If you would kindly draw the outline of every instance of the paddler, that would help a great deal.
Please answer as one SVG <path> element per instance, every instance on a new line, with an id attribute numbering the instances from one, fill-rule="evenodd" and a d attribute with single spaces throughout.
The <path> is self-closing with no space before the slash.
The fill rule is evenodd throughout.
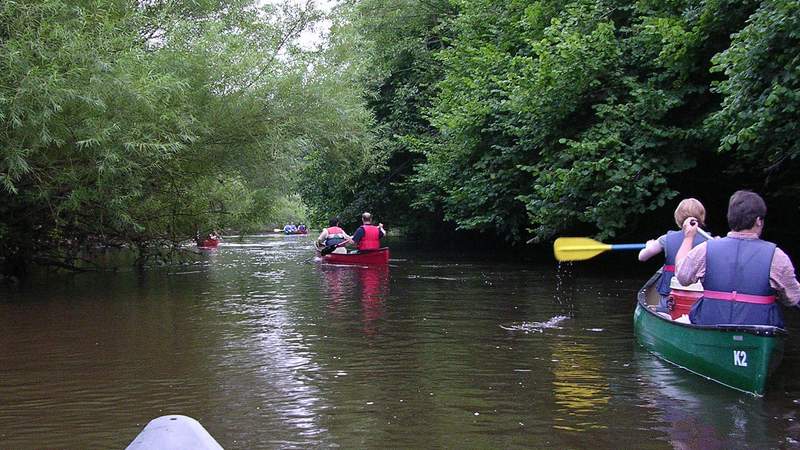
<path id="1" fill-rule="evenodd" d="M 662 298 L 656 311 L 668 313 L 667 300 L 671 290 L 670 286 L 675 270 L 675 262 L 678 251 L 684 240 L 684 232 L 680 229 L 688 217 L 696 218 L 700 227 L 704 226 L 706 212 L 702 203 L 694 198 L 687 198 L 680 202 L 674 212 L 674 219 L 679 230 L 671 230 L 657 239 L 647 241 L 645 248 L 640 251 L 638 257 L 640 261 L 645 261 L 662 252 L 666 256 L 660 280 L 657 285 L 657 289 Z M 692 242 L 692 248 L 707 240 L 697 233 Z"/>
<path id="2" fill-rule="evenodd" d="M 329 226 L 323 229 L 317 240 L 318 245 L 322 247 L 337 246 L 342 246 L 347 243 L 352 242 L 352 238 L 340 227 L 340 223 L 338 217 L 334 217 L 329 220 Z"/>
<path id="3" fill-rule="evenodd" d="M 788 256 L 773 243 L 760 239 L 767 210 L 765 202 L 758 194 L 748 191 L 737 191 L 730 198 L 727 215 L 727 220 L 731 230 L 725 238 L 710 240 L 692 248 L 699 224 L 690 217 L 683 222 L 684 241 L 678 251 L 676 276 L 679 282 L 687 286 L 701 279 L 705 290 L 702 297 L 693 305 L 689 315 L 691 322 L 700 325 L 734 324 L 751 325 L 769 325 L 784 328 L 784 323 L 781 309 L 776 299 L 789 306 L 797 305 L 800 300 L 800 285 L 795 276 L 795 270 Z"/>
<path id="4" fill-rule="evenodd" d="M 384 237 L 386 233 L 381 222 L 376 226 L 372 224 L 372 215 L 368 212 L 364 212 L 362 215 L 362 226 L 356 230 L 352 238 L 353 242 L 356 244 L 359 251 L 366 250 L 372 250 L 380 248 L 380 239 Z"/>

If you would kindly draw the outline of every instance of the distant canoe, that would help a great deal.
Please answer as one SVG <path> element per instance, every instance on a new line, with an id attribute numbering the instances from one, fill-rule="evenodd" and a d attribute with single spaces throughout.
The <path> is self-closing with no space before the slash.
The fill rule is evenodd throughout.
<path id="1" fill-rule="evenodd" d="M 209 238 L 198 242 L 198 247 L 203 248 L 213 248 L 217 247 L 219 243 L 219 239 L 213 239 Z"/>
<path id="2" fill-rule="evenodd" d="M 356 253 L 332 253 L 322 256 L 323 262 L 334 264 L 372 265 L 388 264 L 390 254 L 388 246 L 387 247 L 374 250 L 362 250 Z"/>
<path id="3" fill-rule="evenodd" d="M 656 356 L 679 367 L 732 388 L 759 396 L 764 394 L 768 377 L 782 361 L 786 331 L 779 327 L 760 325 L 697 325 L 675 321 L 660 315 L 653 310 L 660 298 L 655 286 L 660 274 L 656 273 L 638 293 L 638 302 L 634 315 L 634 327 L 637 340 L 643 347 Z"/>

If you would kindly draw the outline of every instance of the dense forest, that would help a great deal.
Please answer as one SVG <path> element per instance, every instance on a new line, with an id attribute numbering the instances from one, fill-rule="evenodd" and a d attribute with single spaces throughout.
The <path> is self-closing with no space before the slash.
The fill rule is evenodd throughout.
<path id="1" fill-rule="evenodd" d="M 671 210 L 681 197 L 694 196 L 706 203 L 714 231 L 723 233 L 726 199 L 735 189 L 748 188 L 764 194 L 770 207 L 768 235 L 797 242 L 800 140 L 800 1 L 684 0 L 664 1 L 382 0 L 340 1 L 330 12 L 305 4 L 234 0 L 4 1 L 0 5 L 0 245 L 5 273 L 21 273 L 31 262 L 74 268 L 95 248 L 122 247 L 137 249 L 140 264 L 168 254 L 200 231 L 225 228 L 249 232 L 284 218 L 300 199 L 317 226 L 333 214 L 353 222 L 364 209 L 410 234 L 462 233 L 506 245 L 522 245 L 530 239 L 544 243 L 562 233 L 593 235 L 606 239 L 644 237 L 671 227 Z M 319 47 L 298 46 L 300 33 L 327 21 L 332 25 Z"/>

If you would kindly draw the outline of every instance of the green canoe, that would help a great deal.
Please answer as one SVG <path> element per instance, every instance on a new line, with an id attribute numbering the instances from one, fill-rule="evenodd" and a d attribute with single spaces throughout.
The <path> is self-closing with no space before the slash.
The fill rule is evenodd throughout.
<path id="1" fill-rule="evenodd" d="M 720 325 L 705 326 L 682 323 L 664 317 L 653 311 L 660 298 L 655 288 L 660 273 L 656 273 L 639 292 L 637 298 L 638 302 L 634 315 L 634 327 L 638 342 L 647 350 L 662 359 L 684 369 L 729 387 L 759 396 L 764 394 L 768 377 L 780 363 L 783 355 L 784 341 L 787 334 L 784 329 L 771 326 Z"/>

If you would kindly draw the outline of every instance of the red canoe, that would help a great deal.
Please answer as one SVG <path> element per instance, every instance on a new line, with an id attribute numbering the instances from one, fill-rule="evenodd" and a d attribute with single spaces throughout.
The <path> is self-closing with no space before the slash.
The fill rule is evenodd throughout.
<path id="1" fill-rule="evenodd" d="M 344 254 L 336 253 L 332 253 L 322 256 L 324 262 L 334 264 L 374 265 L 383 264 L 387 264 L 389 259 L 390 254 L 388 246 L 380 249 L 363 251 L 356 253 L 350 253 Z"/>
<path id="2" fill-rule="evenodd" d="M 219 242 L 219 239 L 205 239 L 205 240 L 198 242 L 198 247 L 205 248 L 210 248 L 217 247 Z"/>

